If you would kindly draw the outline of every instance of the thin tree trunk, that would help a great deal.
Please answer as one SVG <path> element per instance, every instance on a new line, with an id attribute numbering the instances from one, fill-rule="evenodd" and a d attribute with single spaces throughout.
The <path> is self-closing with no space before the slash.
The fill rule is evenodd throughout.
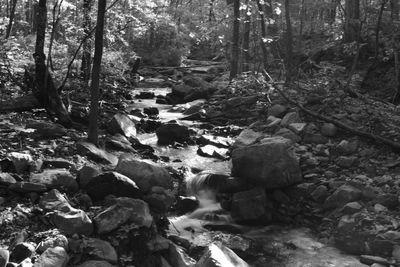
<path id="1" fill-rule="evenodd" d="M 383 12 L 386 4 L 388 0 L 382 0 L 378 16 L 376 28 L 375 33 L 376 31 L 375 42 L 375 60 L 377 60 L 379 52 L 379 34 L 381 25 L 382 17 Z"/>
<path id="2" fill-rule="evenodd" d="M 215 0 L 210 0 L 209 5 L 209 20 L 210 24 L 214 19 L 215 22 L 214 6 L 214 4 Z"/>
<path id="3" fill-rule="evenodd" d="M 298 41 L 298 50 L 301 50 L 302 39 L 304 23 L 305 4 L 305 0 L 301 0 L 301 5 L 299 14 L 300 18 L 300 25 Z"/>
<path id="4" fill-rule="evenodd" d="M 263 58 L 263 66 L 267 71 L 268 59 L 268 53 L 266 45 L 267 33 L 266 29 L 265 22 L 264 10 L 260 0 L 257 0 L 258 14 L 259 12 L 261 31 L 261 35 L 260 44 L 262 52 Z"/>
<path id="5" fill-rule="evenodd" d="M 233 6 L 234 10 L 233 25 L 232 48 L 231 68 L 230 71 L 230 79 L 232 79 L 236 77 L 238 73 L 238 66 L 239 60 L 238 62 L 239 56 L 239 32 L 240 22 L 239 24 L 240 16 L 240 0 L 234 0 Z"/>
<path id="6" fill-rule="evenodd" d="M 83 80 L 86 86 L 90 85 L 89 84 L 90 76 L 91 63 L 92 43 L 92 38 L 88 38 L 84 41 L 83 45 L 82 56 L 82 63 L 81 68 L 82 72 Z M 90 16 L 92 5 L 92 1 L 90 0 L 83 0 L 83 28 L 85 36 L 86 36 L 90 35 L 91 29 L 91 20 Z"/>
<path id="7" fill-rule="evenodd" d="M 331 7 L 329 13 L 329 24 L 332 25 L 335 21 L 336 17 L 336 13 L 338 4 L 338 0 L 332 0 L 331 5 Z"/>
<path id="8" fill-rule="evenodd" d="M 359 28 L 360 20 L 359 22 L 360 16 L 359 0 L 346 0 L 345 3 L 345 21 L 344 38 L 344 42 L 352 42 L 357 41 L 357 37 L 358 33 L 357 32 Z"/>
<path id="9" fill-rule="evenodd" d="M 15 11 L 17 3 L 17 0 L 12 0 L 12 3 L 10 13 L 8 26 L 7 26 L 5 38 L 8 39 L 11 33 L 13 22 L 15 15 Z"/>
<path id="10" fill-rule="evenodd" d="M 391 16 L 392 20 L 399 20 L 399 13 L 400 7 L 399 0 L 391 0 Z"/>
<path id="11" fill-rule="evenodd" d="M 291 23 L 290 16 L 290 5 L 289 0 L 285 0 L 285 10 L 286 30 L 286 55 L 285 59 L 286 71 L 286 82 L 290 82 L 292 77 L 293 69 L 293 64 L 292 60 L 293 54 L 293 40 Z"/>
<path id="12" fill-rule="evenodd" d="M 98 9 L 96 29 L 95 38 L 95 50 L 93 62 L 92 80 L 91 87 L 91 100 L 90 107 L 89 124 L 88 139 L 92 144 L 98 145 L 98 125 L 99 103 L 100 98 L 99 85 L 99 80 L 100 76 L 101 64 L 103 49 L 103 41 L 104 25 L 106 4 L 106 0 L 99 0 L 98 5 Z"/>
<path id="13" fill-rule="evenodd" d="M 249 49 L 250 45 L 249 46 L 250 40 L 250 25 L 251 21 L 249 4 L 249 0 L 246 0 L 246 4 L 245 17 L 244 25 L 243 42 L 242 48 L 243 54 L 243 66 L 242 68 L 244 72 L 249 71 L 250 53 Z"/>

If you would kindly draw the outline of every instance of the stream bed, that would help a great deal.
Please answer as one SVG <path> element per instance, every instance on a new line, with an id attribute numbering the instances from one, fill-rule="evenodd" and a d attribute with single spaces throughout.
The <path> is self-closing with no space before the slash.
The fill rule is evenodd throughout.
<path id="1" fill-rule="evenodd" d="M 213 242 L 218 241 L 223 243 L 234 251 L 252 266 L 261 267 L 336 267 L 355 267 L 368 265 L 361 264 L 358 257 L 344 254 L 333 246 L 321 243 L 309 228 L 289 228 L 285 226 L 246 226 L 238 225 L 229 219 L 222 221 L 209 221 L 189 214 L 181 216 L 168 218 L 171 223 L 168 235 L 188 240 L 194 247 L 204 247 Z M 186 167 L 210 171 L 216 173 L 230 173 L 231 165 L 230 161 L 207 157 L 203 157 L 197 154 L 198 145 L 175 148 L 170 146 L 158 146 L 156 133 L 144 133 L 137 136 L 143 144 L 150 145 L 155 149 L 155 154 L 160 157 L 167 157 L 171 160 L 167 164 L 175 168 Z M 178 109 L 171 111 L 172 105 L 156 104 L 154 99 L 145 99 L 136 101 L 129 107 L 131 110 L 152 107 L 158 108 L 160 122 L 167 122 L 171 120 L 175 120 L 182 124 L 198 130 L 199 122 L 179 120 L 185 116 Z M 137 93 L 142 92 L 152 92 L 156 95 L 166 95 L 171 88 L 136 88 Z M 209 203 L 209 207 L 200 207 L 210 212 L 221 210 L 219 203 L 205 201 L 204 203 Z M 183 103 L 182 110 L 186 107 Z"/>

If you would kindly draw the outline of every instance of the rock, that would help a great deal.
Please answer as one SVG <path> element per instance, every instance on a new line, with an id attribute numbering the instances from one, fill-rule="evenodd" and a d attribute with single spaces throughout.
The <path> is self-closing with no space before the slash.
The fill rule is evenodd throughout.
<path id="1" fill-rule="evenodd" d="M 273 116 L 278 118 L 282 118 L 286 112 L 287 111 L 287 107 L 283 106 L 279 104 L 276 104 L 274 105 L 268 109 L 268 116 Z"/>
<path id="2" fill-rule="evenodd" d="M 151 99 L 155 98 L 155 96 L 154 92 L 145 92 L 143 91 L 141 92 L 135 96 L 136 98 L 141 99 Z"/>
<path id="3" fill-rule="evenodd" d="M 369 265 L 373 265 L 371 264 L 377 263 L 381 264 L 385 266 L 389 266 L 390 264 L 391 263 L 387 260 L 381 257 L 368 255 L 361 255 L 360 258 L 360 262 Z"/>
<path id="4" fill-rule="evenodd" d="M 68 170 L 64 169 L 47 169 L 41 173 L 31 174 L 30 181 L 32 183 L 34 183 L 46 185 L 47 188 L 52 189 L 56 189 L 65 191 L 74 192 L 78 191 L 79 187 L 77 182 L 76 182 L 75 178 Z"/>
<path id="5" fill-rule="evenodd" d="M 149 208 L 147 203 L 141 200 L 128 198 L 115 198 L 116 203 L 95 216 L 94 220 L 98 234 L 104 234 L 112 231 L 116 229 L 120 226 L 128 222 L 134 223 L 139 227 L 150 227 L 153 221 Z"/>
<path id="6" fill-rule="evenodd" d="M 193 267 L 196 265 L 196 261 L 194 259 L 187 255 L 187 254 L 183 248 L 173 243 L 171 244 L 170 244 L 168 252 L 169 252 L 169 261 L 173 267 Z"/>
<path id="7" fill-rule="evenodd" d="M 336 135 L 337 133 L 337 128 L 334 124 L 330 123 L 324 123 L 321 128 L 321 134 L 328 137 L 332 137 Z"/>
<path id="8" fill-rule="evenodd" d="M 39 202 L 39 207 L 46 211 L 56 211 L 54 210 L 63 211 L 68 211 L 72 208 L 70 204 L 66 198 L 57 190 L 53 189 L 42 196 Z"/>
<path id="9" fill-rule="evenodd" d="M 219 148 L 230 148 L 231 144 L 231 140 L 232 139 L 219 136 L 207 135 L 201 135 L 199 139 L 198 138 L 198 143 L 202 145 L 212 145 Z"/>
<path id="10" fill-rule="evenodd" d="M 305 131 L 307 124 L 305 123 L 292 123 L 288 125 L 288 129 L 292 131 L 296 134 L 299 135 L 303 134 L 304 130 Z"/>
<path id="11" fill-rule="evenodd" d="M 237 193 L 234 194 L 232 198 L 231 210 L 231 214 L 235 221 L 241 222 L 244 221 L 250 221 L 259 219 L 263 217 L 266 213 L 267 202 L 267 198 L 265 192 L 262 188 L 257 187 L 251 190 L 246 191 Z"/>
<path id="12" fill-rule="evenodd" d="M 232 176 L 237 176 L 245 179 L 250 183 L 260 184 L 262 186 L 266 188 L 279 188 L 289 186 L 301 182 L 302 178 L 301 172 L 298 161 L 294 153 L 290 148 L 290 140 L 280 137 L 263 138 L 260 143 L 235 149 L 232 152 Z"/>
<path id="13" fill-rule="evenodd" d="M 225 104 L 223 108 L 224 110 L 235 109 L 242 106 L 253 106 L 257 102 L 259 97 L 257 96 L 237 96 L 235 97 L 229 98 L 229 99 L 225 101 Z"/>
<path id="14" fill-rule="evenodd" d="M 135 152 L 135 150 L 127 138 L 121 134 L 116 134 L 114 135 L 106 138 L 106 146 L 108 149 L 120 151 Z"/>
<path id="15" fill-rule="evenodd" d="M 199 202 L 194 196 L 192 197 L 178 196 L 176 201 L 175 208 L 177 212 L 178 215 L 180 215 L 188 213 L 193 211 L 199 207 Z"/>
<path id="16" fill-rule="evenodd" d="M 56 158 L 54 159 L 46 159 L 43 161 L 42 168 L 45 169 L 49 168 L 64 169 L 68 169 L 66 170 L 73 169 L 74 171 L 75 167 L 75 164 L 67 160 L 60 158 Z"/>
<path id="17" fill-rule="evenodd" d="M 158 234 L 146 243 L 146 247 L 152 252 L 163 251 L 167 250 L 172 243 L 170 240 Z"/>
<path id="18" fill-rule="evenodd" d="M 267 119 L 265 129 L 271 132 L 275 132 L 279 130 L 281 126 L 281 123 L 282 119 L 271 116 L 270 115 Z"/>
<path id="19" fill-rule="evenodd" d="M 12 183 L 9 187 L 9 190 L 20 193 L 26 193 L 35 192 L 40 193 L 45 192 L 48 190 L 46 186 L 42 184 L 27 182 L 18 182 L 13 184 Z"/>
<path id="20" fill-rule="evenodd" d="M 274 200 L 278 203 L 284 204 L 288 204 L 290 202 L 290 198 L 282 191 L 278 189 L 279 190 L 274 190 L 272 196 Z"/>
<path id="21" fill-rule="evenodd" d="M 48 249 L 48 248 L 61 247 L 65 249 L 66 250 L 68 250 L 68 247 L 69 243 L 67 237 L 63 235 L 59 234 L 55 236 L 53 236 L 47 237 L 47 238 L 39 243 L 36 250 L 40 253 L 41 253 Z"/>
<path id="22" fill-rule="evenodd" d="M 35 131 L 32 136 L 36 139 L 45 139 L 50 140 L 48 139 L 58 138 L 66 136 L 67 132 L 66 128 L 59 124 L 51 122 L 46 122 L 37 121 L 33 122 L 30 122 L 26 124 L 26 128 L 29 129 L 35 129 Z"/>
<path id="23" fill-rule="evenodd" d="M 159 213 L 166 213 L 174 201 L 175 200 L 174 195 L 171 191 L 159 186 L 153 186 L 150 191 L 144 198 L 144 199 L 149 205 L 152 211 L 155 211 Z"/>
<path id="24" fill-rule="evenodd" d="M 86 165 L 79 170 L 77 180 L 81 188 L 86 188 L 87 185 L 93 177 L 98 176 L 101 172 L 100 168 L 96 167 L 97 166 Z"/>
<path id="25" fill-rule="evenodd" d="M 380 204 L 375 204 L 374 207 L 374 211 L 378 213 L 388 211 L 388 208 Z"/>
<path id="26" fill-rule="evenodd" d="M 112 134 L 121 134 L 127 137 L 131 137 L 136 136 L 136 128 L 135 123 L 131 120 L 130 119 L 128 115 L 122 114 L 115 114 L 109 122 L 107 127 L 108 131 Z"/>
<path id="27" fill-rule="evenodd" d="M 63 267 L 67 266 L 68 261 L 69 257 L 67 253 L 64 248 L 60 247 L 56 247 L 54 248 L 50 248 L 43 252 L 34 264 L 33 266 L 36 267 L 55 267 L 55 266 L 59 267 Z"/>
<path id="28" fill-rule="evenodd" d="M 237 137 L 233 145 L 233 149 L 241 147 L 246 146 L 253 144 L 264 136 L 263 133 L 252 131 L 254 130 L 248 129 L 244 129 Z"/>
<path id="29" fill-rule="evenodd" d="M 337 230 L 341 232 L 351 232 L 353 231 L 355 226 L 356 226 L 356 220 L 352 217 L 349 215 L 345 215 L 340 218 L 340 219 L 337 226 Z"/>
<path id="30" fill-rule="evenodd" d="M 319 185 L 311 194 L 311 198 L 315 201 L 319 203 L 323 203 L 329 195 L 328 190 L 328 188 L 324 185 Z"/>
<path id="31" fill-rule="evenodd" d="M 358 148 L 358 142 L 356 141 L 350 142 L 346 140 L 342 140 L 336 147 L 336 152 L 341 155 L 348 155 L 356 152 Z"/>
<path id="32" fill-rule="evenodd" d="M 305 133 L 304 138 L 303 136 L 303 140 L 305 143 L 314 144 L 325 144 L 329 142 L 328 138 L 322 135 L 318 134 L 309 133 Z"/>
<path id="33" fill-rule="evenodd" d="M 382 205 L 390 209 L 394 209 L 398 207 L 399 204 L 399 200 L 397 195 L 395 194 L 386 193 L 384 194 L 379 194 L 377 197 L 377 203 Z"/>
<path id="34" fill-rule="evenodd" d="M 17 182 L 13 176 L 11 174 L 7 173 L 0 172 L 0 186 L 8 186 Z"/>
<path id="35" fill-rule="evenodd" d="M 9 260 L 10 252 L 6 249 L 0 248 L 0 267 L 5 267 L 7 264 Z"/>
<path id="36" fill-rule="evenodd" d="M 148 108 L 144 108 L 144 113 L 150 116 L 156 116 L 160 113 L 159 112 L 158 108 L 154 107 L 146 107 Z"/>
<path id="37" fill-rule="evenodd" d="M 119 159 L 118 164 L 114 170 L 126 176 L 131 179 L 137 184 L 139 188 L 145 192 L 149 192 L 152 186 L 159 186 L 163 187 L 167 189 L 172 189 L 172 178 L 166 169 L 160 166 L 158 166 L 149 161 L 143 160 L 138 160 L 135 155 L 129 154 L 122 154 Z"/>
<path id="38" fill-rule="evenodd" d="M 358 160 L 358 158 L 354 156 L 349 157 L 345 156 L 339 156 L 341 157 L 337 158 L 336 163 L 339 167 L 345 168 L 349 168 L 357 164 Z"/>
<path id="39" fill-rule="evenodd" d="M 111 263 L 116 264 L 118 260 L 118 256 L 116 251 L 112 245 L 108 242 L 100 239 L 94 238 L 84 238 L 81 246 L 82 246 L 83 250 L 87 253 L 89 257 L 95 260 L 103 260 Z"/>
<path id="40" fill-rule="evenodd" d="M 113 195 L 117 197 L 126 197 L 137 198 L 142 197 L 143 193 L 136 184 L 135 182 L 126 176 L 116 172 L 110 171 L 112 172 L 106 172 L 92 178 L 87 185 L 87 192 L 90 197 L 95 201 L 103 200 L 107 195 Z"/>
<path id="41" fill-rule="evenodd" d="M 27 258 L 21 262 L 19 262 L 21 263 L 16 266 L 20 267 L 32 267 L 33 265 L 31 258 Z M 11 264 L 12 264 L 14 264 L 10 262 L 10 263 L 7 264 L 7 267 Z M 15 265 L 11 265 L 13 266 Z"/>
<path id="42" fill-rule="evenodd" d="M 80 267 L 115 267 L 115 265 L 113 265 L 105 261 L 101 261 L 89 260 L 91 261 L 87 261 L 77 266 Z"/>
<path id="43" fill-rule="evenodd" d="M 238 256 L 230 249 L 218 243 L 214 242 L 208 246 L 203 255 L 200 259 L 195 266 L 198 267 L 222 267 L 220 266 L 227 267 L 248 267 L 249 265 Z"/>
<path id="44" fill-rule="evenodd" d="M 392 257 L 395 259 L 393 260 L 399 261 L 400 259 L 400 245 L 394 245 L 394 246 L 392 253 Z M 0 265 L 1 267 L 1 263 Z"/>
<path id="45" fill-rule="evenodd" d="M 352 186 L 348 185 L 344 185 L 340 186 L 332 195 L 327 198 L 324 204 L 325 208 L 335 208 L 340 207 L 349 202 L 351 202 L 356 201 L 360 199 L 362 194 L 360 190 Z"/>
<path id="46" fill-rule="evenodd" d="M 12 152 L 7 154 L 7 158 L 9 158 L 13 164 L 17 173 L 21 173 L 28 172 L 31 164 L 34 162 L 32 156 L 29 154 L 25 153 L 13 152 Z"/>
<path id="47" fill-rule="evenodd" d="M 227 159 L 228 157 L 227 155 L 229 151 L 226 149 L 222 148 L 218 148 L 212 145 L 206 145 L 198 148 L 197 153 L 199 155 L 205 157 L 211 157 L 223 160 Z"/>
<path id="48" fill-rule="evenodd" d="M 156 131 L 156 133 L 158 140 L 158 144 L 161 145 L 167 145 L 175 143 L 173 142 L 184 143 L 190 140 L 190 132 L 188 128 L 188 127 L 174 123 L 169 123 L 161 125 Z"/>
<path id="49" fill-rule="evenodd" d="M 293 144 L 297 143 L 301 141 L 301 137 L 297 135 L 297 134 L 290 130 L 286 128 L 282 128 L 275 133 L 276 136 L 280 136 L 287 139 L 291 140 Z"/>
<path id="50" fill-rule="evenodd" d="M 283 126 L 287 126 L 293 123 L 301 123 L 301 120 L 297 112 L 289 112 L 291 113 L 287 113 L 282 119 L 281 124 Z"/>
<path id="51" fill-rule="evenodd" d="M 23 260 L 32 256 L 35 251 L 35 245 L 31 243 L 25 242 L 24 242 L 17 244 L 12 250 L 10 256 L 10 261 L 13 262 L 19 263 L 23 261 Z"/>
<path id="52" fill-rule="evenodd" d="M 348 203 L 343 207 L 342 212 L 345 214 L 353 214 L 362 210 L 363 206 L 358 202 L 351 202 L 349 203 Z"/>
<path id="53" fill-rule="evenodd" d="M 80 234 L 88 236 L 92 234 L 93 230 L 93 224 L 89 217 L 83 210 L 73 208 L 69 208 L 71 209 L 67 211 L 62 210 L 58 210 L 51 214 L 50 219 L 58 229 L 59 229 L 67 235 Z"/>
<path id="54" fill-rule="evenodd" d="M 100 163 L 115 165 L 118 161 L 117 157 L 103 150 L 98 148 L 94 145 L 92 143 L 86 142 L 81 141 L 76 144 L 77 152 L 78 154 L 83 156 L 87 156 L 88 158 Z"/>

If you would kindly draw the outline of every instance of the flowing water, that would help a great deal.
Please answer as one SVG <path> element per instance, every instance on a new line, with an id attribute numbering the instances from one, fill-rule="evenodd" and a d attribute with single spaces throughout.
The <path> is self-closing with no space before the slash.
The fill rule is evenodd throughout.
<path id="1" fill-rule="evenodd" d="M 177 217 L 169 217 L 171 223 L 168 235 L 175 235 L 186 239 L 196 246 L 204 247 L 216 240 L 228 243 L 228 247 L 237 247 L 233 250 L 241 256 L 240 249 L 246 256 L 252 253 L 253 257 L 244 259 L 252 266 L 261 267 L 350 267 L 367 266 L 360 263 L 357 257 L 343 254 L 332 246 L 320 243 L 310 229 L 304 228 L 288 228 L 284 226 L 272 226 L 252 227 L 235 224 L 228 213 L 224 211 L 216 200 L 214 193 L 204 191 L 203 194 L 197 196 L 200 204 L 198 209 L 189 214 Z M 213 172 L 224 173 L 230 173 L 230 161 L 224 161 L 214 158 L 202 157 L 197 154 L 198 146 L 189 146 L 182 148 L 175 148 L 167 146 L 158 146 L 155 133 L 138 135 L 139 140 L 143 143 L 152 146 L 158 156 L 170 157 L 169 165 L 176 167 L 192 167 Z M 179 121 L 184 115 L 180 112 L 172 112 L 170 105 L 155 104 L 155 99 L 137 101 L 131 105 L 131 109 L 141 109 L 145 107 L 157 107 L 160 112 L 159 117 L 162 122 L 166 122 L 170 120 L 175 120 L 192 127 L 196 127 L 197 122 Z M 170 90 L 169 88 L 137 88 L 136 91 L 151 91 L 157 94 L 166 95 Z M 258 253 L 254 257 L 254 244 Z"/>

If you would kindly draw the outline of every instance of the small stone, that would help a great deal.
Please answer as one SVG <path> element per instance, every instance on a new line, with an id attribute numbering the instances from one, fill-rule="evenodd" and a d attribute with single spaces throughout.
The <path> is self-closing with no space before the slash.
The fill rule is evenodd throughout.
<path id="1" fill-rule="evenodd" d="M 349 168 L 353 166 L 358 162 L 358 158 L 356 157 L 351 157 L 341 156 L 337 159 L 336 164 L 339 166 L 343 168 Z"/>
<path id="2" fill-rule="evenodd" d="M 377 194 L 377 190 L 373 187 L 368 185 L 369 186 L 365 186 L 362 190 L 362 198 L 366 200 L 372 200 L 376 198 Z"/>
<path id="3" fill-rule="evenodd" d="M 6 249 L 0 249 L 0 267 L 5 267 L 7 264 L 9 260 L 10 252 Z"/>
<path id="4" fill-rule="evenodd" d="M 156 116 L 160 113 L 159 112 L 158 108 L 154 107 L 147 107 L 146 109 L 145 107 L 143 112 L 148 115 L 151 116 Z"/>
<path id="5" fill-rule="evenodd" d="M 174 201 L 175 199 L 174 195 L 171 191 L 171 190 L 161 187 L 157 186 L 153 186 L 150 191 L 144 198 L 144 199 L 149 205 L 152 211 L 154 211 L 160 213 L 165 213 L 170 207 Z"/>
<path id="6" fill-rule="evenodd" d="M 349 215 L 345 215 L 340 218 L 337 228 L 338 231 L 351 232 L 356 225 L 356 222 L 354 218 L 353 218 Z"/>
<path id="7" fill-rule="evenodd" d="M 336 147 L 337 154 L 338 153 L 342 155 L 348 155 L 353 153 L 357 151 L 358 147 L 358 142 L 356 141 L 350 142 L 346 140 L 342 140 Z"/>
<path id="8" fill-rule="evenodd" d="M 40 242 L 37 248 L 37 250 L 40 254 L 49 248 L 59 247 L 63 247 L 66 251 L 68 249 L 68 245 L 69 243 L 67 237 L 63 235 L 59 234 L 59 235 L 48 237 L 44 240 Z"/>
<path id="9" fill-rule="evenodd" d="M 66 198 L 56 189 L 54 189 L 44 194 L 40 200 L 39 205 L 39 207 L 46 211 L 53 211 L 57 210 L 62 211 L 68 211 L 72 208 L 70 204 Z"/>
<path id="10" fill-rule="evenodd" d="M 288 113 L 282 118 L 281 125 L 284 126 L 291 125 L 289 124 L 296 123 L 300 123 L 301 121 L 301 120 L 297 112 L 292 112 Z"/>
<path id="11" fill-rule="evenodd" d="M 292 123 L 288 125 L 288 129 L 289 129 L 295 133 L 299 135 L 301 135 L 304 131 L 307 125 L 306 123 Z"/>
<path id="12" fill-rule="evenodd" d="M 362 206 L 359 202 L 352 202 L 348 203 L 343 207 L 342 212 L 345 214 L 353 214 L 360 211 L 363 207 Z"/>
<path id="13" fill-rule="evenodd" d="M 315 201 L 319 203 L 323 203 L 329 195 L 328 190 L 328 188 L 324 185 L 319 185 L 311 194 L 311 198 Z"/>
<path id="14" fill-rule="evenodd" d="M 233 218 L 237 221 L 244 221 L 260 219 L 266 213 L 267 201 L 266 195 L 264 189 L 260 187 L 258 187 L 251 190 L 246 191 L 233 194 L 231 212 Z"/>
<path id="15" fill-rule="evenodd" d="M 87 185 L 93 177 L 98 176 L 101 172 L 100 168 L 96 167 L 97 166 L 86 165 L 79 170 L 77 180 L 81 188 L 86 188 Z"/>
<path id="16" fill-rule="evenodd" d="M 397 262 L 400 261 L 400 245 L 394 245 L 392 253 L 392 256 Z"/>
<path id="17" fill-rule="evenodd" d="M 378 203 L 374 205 L 374 208 L 375 212 L 380 213 L 380 212 L 384 212 L 388 210 L 388 208 Z"/>
<path id="18" fill-rule="evenodd" d="M 117 263 L 118 259 L 117 253 L 113 246 L 108 242 L 100 239 L 94 238 L 85 238 L 87 239 L 83 239 L 83 244 L 81 245 L 83 249 L 92 259 L 97 260 L 104 260 L 109 262 L 115 264 Z"/>
<path id="19" fill-rule="evenodd" d="M 291 130 L 286 128 L 282 128 L 275 133 L 276 136 L 280 136 L 285 138 L 291 140 L 293 144 L 297 143 L 301 141 L 301 137 L 295 133 Z"/>
<path id="20" fill-rule="evenodd" d="M 40 173 L 32 174 L 30 178 L 30 182 L 40 184 L 46 185 L 45 186 L 50 189 L 56 189 L 65 191 L 74 192 L 78 191 L 79 187 L 77 182 L 76 182 L 75 178 L 68 170 L 64 169 L 48 169 Z"/>
<path id="21" fill-rule="evenodd" d="M 303 138 L 303 140 L 305 143 L 312 144 L 325 144 L 329 142 L 328 138 L 320 134 L 308 133 L 306 133 Z"/>
<path id="22" fill-rule="evenodd" d="M 10 152 L 12 153 L 7 154 L 7 156 L 12 162 L 14 166 L 17 173 L 23 173 L 28 171 L 30 167 L 31 163 L 33 163 L 33 159 L 31 155 L 26 153 L 14 152 Z"/>
<path id="23" fill-rule="evenodd" d="M 328 137 L 332 137 L 336 135 L 337 131 L 337 127 L 334 124 L 330 123 L 324 123 L 321 128 L 321 134 Z"/>
<path id="24" fill-rule="evenodd" d="M 89 217 L 83 210 L 71 208 L 69 211 L 57 211 L 51 214 L 51 220 L 57 228 L 68 235 L 78 234 L 82 234 L 88 236 L 92 234 L 93 230 L 93 224 Z"/>
<path id="25" fill-rule="evenodd" d="M 43 162 L 42 167 L 43 169 L 52 168 L 60 169 L 75 170 L 75 164 L 69 161 L 62 158 L 56 158 L 54 159 L 45 159 Z"/>
<path id="26" fill-rule="evenodd" d="M 175 123 L 168 123 L 161 126 L 156 130 L 156 134 L 158 139 L 158 144 L 161 145 L 166 145 L 173 144 L 176 142 L 180 143 L 184 143 L 190 140 L 190 132 L 188 127 L 186 126 Z"/>
<path id="27" fill-rule="evenodd" d="M 385 193 L 387 194 L 379 194 L 377 197 L 377 203 L 382 205 L 390 209 L 394 209 L 398 207 L 399 205 L 399 200 L 397 195 L 395 194 Z"/>
<path id="28" fill-rule="evenodd" d="M 249 265 L 238 256 L 229 248 L 217 243 L 213 243 L 208 246 L 203 255 L 194 267 L 231 267 L 229 266 L 236 267 L 249 267 Z"/>
<path id="29" fill-rule="evenodd" d="M 273 116 L 278 118 L 282 118 L 286 112 L 287 111 L 287 107 L 283 106 L 279 104 L 276 104 L 272 106 L 268 109 L 268 116 Z"/>
<path id="30" fill-rule="evenodd" d="M 362 194 L 360 190 L 352 186 L 348 185 L 342 185 L 330 196 L 325 200 L 324 206 L 327 208 L 336 208 L 342 206 L 347 203 L 350 202 L 356 201 L 360 199 Z"/>
<path id="31" fill-rule="evenodd" d="M 108 131 L 112 134 L 122 134 L 126 136 L 127 137 L 131 137 L 136 136 L 136 128 L 135 124 L 127 115 L 123 114 L 115 114 L 112 118 L 108 124 Z"/>
<path id="32" fill-rule="evenodd" d="M 5 185 L 3 186 L 7 186 L 9 185 L 17 182 L 16 180 L 11 174 L 7 173 L 0 172 L 0 186 Z"/>
<path id="33" fill-rule="evenodd" d="M 40 256 L 34 264 L 33 267 L 55 267 L 55 266 L 59 267 L 63 267 L 67 266 L 67 265 L 69 258 L 67 253 L 65 249 L 61 247 L 56 247 L 52 248 L 49 248 L 44 252 Z"/>
<path id="34" fill-rule="evenodd" d="M 150 251 L 154 252 L 158 251 L 167 250 L 169 247 L 171 243 L 172 242 L 168 239 L 159 235 L 157 235 L 145 244 Z"/>
<path id="35" fill-rule="evenodd" d="M 390 262 L 384 258 L 376 256 L 366 255 L 361 255 L 360 258 L 360 262 L 369 265 L 371 265 L 375 263 L 382 264 L 385 266 L 389 266 L 390 264 Z"/>

